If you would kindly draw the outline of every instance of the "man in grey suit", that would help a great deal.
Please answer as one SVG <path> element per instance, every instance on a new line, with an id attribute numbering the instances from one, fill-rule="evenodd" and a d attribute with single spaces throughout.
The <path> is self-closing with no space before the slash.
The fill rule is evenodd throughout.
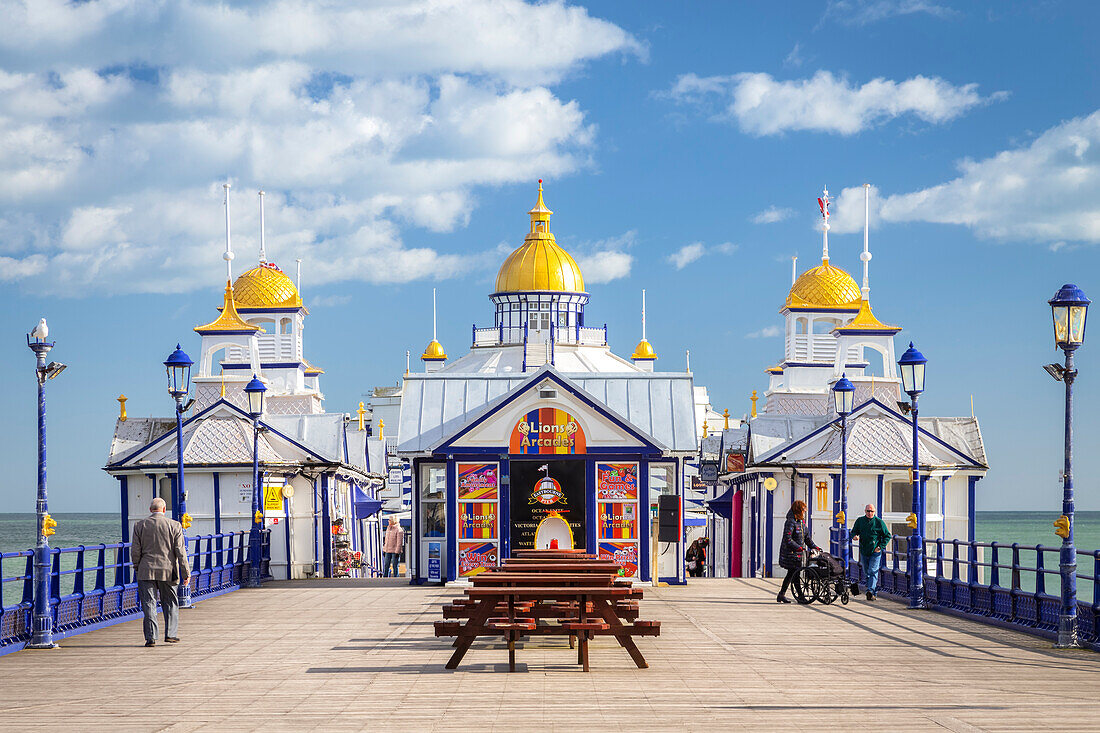
<path id="1" fill-rule="evenodd" d="M 144 616 L 144 633 L 147 647 L 155 646 L 158 633 L 158 623 L 156 611 L 158 590 L 165 621 L 165 642 L 178 643 L 178 611 L 177 584 L 189 582 L 190 571 L 183 540 L 183 530 L 181 524 L 165 517 L 166 503 L 160 497 L 154 498 L 150 506 L 151 516 L 134 524 L 131 550 L 131 558 L 137 580 L 139 597 Z"/>

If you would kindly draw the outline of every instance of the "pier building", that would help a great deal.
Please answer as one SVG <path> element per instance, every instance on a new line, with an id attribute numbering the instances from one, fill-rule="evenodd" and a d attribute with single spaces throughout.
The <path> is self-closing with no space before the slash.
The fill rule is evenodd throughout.
<path id="1" fill-rule="evenodd" d="M 874 504 L 895 535 L 908 536 L 912 531 L 907 521 L 912 509 L 912 420 L 901 411 L 907 406 L 897 371 L 894 340 L 902 327 L 881 322 L 870 307 L 868 235 L 864 236 L 862 288 L 849 273 L 832 263 L 828 243 L 828 192 L 820 201 L 823 217 L 821 263 L 799 274 L 792 265 L 792 284 L 779 311 L 784 319 L 784 358 L 765 370 L 769 380 L 760 411 L 753 391 L 752 411 L 745 425 L 710 434 L 702 443 L 700 461 L 714 465 L 718 479 L 708 506 L 712 509 L 713 571 L 718 577 L 768 575 L 778 571 L 779 546 L 786 512 L 795 499 L 807 502 L 807 522 L 816 544 L 836 550 L 837 528 L 842 520 L 850 526 L 868 502 Z M 977 417 L 936 417 L 919 415 L 919 490 L 924 493 L 926 513 L 925 539 L 974 540 L 974 513 L 977 485 L 989 469 Z M 841 433 L 830 391 L 843 374 L 855 387 L 854 410 L 847 418 L 848 517 L 841 517 Z"/>
<path id="2" fill-rule="evenodd" d="M 556 241 L 541 184 L 524 241 L 502 263 L 489 298 L 494 314 L 491 326 L 473 327 L 471 350 L 452 361 L 434 335 L 421 355 L 424 371 L 405 374 L 401 390 L 396 455 L 411 467 L 412 501 L 411 573 L 415 582 L 454 581 L 497 564 L 513 550 L 536 546 L 580 547 L 618 561 L 625 575 L 649 581 L 683 582 L 683 508 L 685 464 L 696 459 L 698 449 L 697 394 L 691 371 L 658 371 L 658 353 L 644 332 L 629 360 L 609 349 L 606 326 L 593 326 L 585 319 L 590 300 L 579 265 Z"/>
<path id="3" fill-rule="evenodd" d="M 217 317 L 193 329 L 202 339 L 192 378 L 194 398 L 183 425 L 184 494 L 186 534 L 211 534 L 250 529 L 252 519 L 253 427 L 244 386 L 256 375 L 267 388 L 257 443 L 260 468 L 264 525 L 271 530 L 271 574 L 278 579 L 375 575 L 380 569 L 380 492 L 386 472 L 384 442 L 371 438 L 363 413 L 326 413 L 319 379 L 324 371 L 307 361 L 302 340 L 308 314 L 297 283 L 266 257 L 262 234 L 259 263 L 232 279 L 227 190 L 226 285 Z M 133 523 L 147 516 L 151 498 L 161 496 L 178 520 L 180 497 L 177 485 L 177 425 L 174 417 L 129 417 L 123 408 L 116 423 L 105 471 L 118 480 L 121 502 L 121 539 L 128 543 Z"/>

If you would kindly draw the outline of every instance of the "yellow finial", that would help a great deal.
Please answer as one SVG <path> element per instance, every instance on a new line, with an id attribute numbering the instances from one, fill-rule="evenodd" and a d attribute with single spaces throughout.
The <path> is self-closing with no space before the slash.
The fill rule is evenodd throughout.
<path id="1" fill-rule="evenodd" d="M 364 408 L 364 402 L 360 401 L 357 412 L 358 418 L 358 431 L 365 431 L 365 425 L 364 423 L 366 411 Z"/>
<path id="2" fill-rule="evenodd" d="M 127 399 L 124 394 L 120 394 L 117 400 L 120 406 L 119 421 L 127 421 L 127 416 L 126 403 Z"/>
<path id="3" fill-rule="evenodd" d="M 723 411 L 724 423 L 724 429 L 729 430 L 729 412 L 728 408 Z"/>
<path id="4" fill-rule="evenodd" d="M 384 421 L 381 419 L 379 419 L 378 426 L 378 434 L 379 440 L 384 440 Z"/>
<path id="5" fill-rule="evenodd" d="M 226 390 L 224 376 L 224 368 L 220 370 L 220 397 L 224 399 L 226 395 Z"/>
<path id="6" fill-rule="evenodd" d="M 703 425 L 703 433 L 702 437 L 707 439 L 708 435 L 708 424 L 706 420 L 704 420 Z"/>
<path id="7" fill-rule="evenodd" d="M 535 206 L 528 212 L 531 217 L 531 233 L 549 233 L 549 219 L 553 212 L 544 204 L 543 195 L 542 179 L 539 179 L 538 196 Z"/>
<path id="8" fill-rule="evenodd" d="M 249 324 L 238 314 L 232 283 L 227 280 L 222 311 L 218 318 L 211 323 L 193 328 L 199 334 L 207 334 L 228 331 L 244 332 L 248 333 L 255 332 L 265 332 L 261 327 Z"/>
<path id="9" fill-rule="evenodd" d="M 752 405 L 751 410 L 751 417 L 757 417 L 757 403 L 758 399 L 756 390 L 752 390 L 751 401 Z"/>

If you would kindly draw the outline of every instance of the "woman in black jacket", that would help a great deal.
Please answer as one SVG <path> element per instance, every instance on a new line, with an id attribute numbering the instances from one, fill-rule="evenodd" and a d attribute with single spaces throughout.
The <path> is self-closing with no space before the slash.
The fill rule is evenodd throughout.
<path id="1" fill-rule="evenodd" d="M 810 537 L 804 522 L 807 508 L 805 502 L 800 500 L 794 502 L 786 517 L 780 551 L 779 563 L 787 572 L 776 600 L 780 603 L 791 603 L 784 595 L 798 571 L 804 565 L 803 558 L 804 549 L 820 550 Z"/>
<path id="2" fill-rule="evenodd" d="M 688 574 L 693 577 L 703 577 L 705 568 L 707 548 L 709 544 L 709 539 L 705 537 L 693 541 L 687 550 L 685 558 L 688 563 L 695 561 L 695 567 L 688 570 Z"/>

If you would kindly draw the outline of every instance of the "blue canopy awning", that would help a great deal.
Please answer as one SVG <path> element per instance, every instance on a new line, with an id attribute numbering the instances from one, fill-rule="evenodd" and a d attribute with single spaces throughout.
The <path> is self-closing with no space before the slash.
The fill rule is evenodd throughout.
<path id="1" fill-rule="evenodd" d="M 354 507 L 354 512 L 356 519 L 365 519 L 379 512 L 382 508 L 383 502 L 379 500 L 372 499 L 359 487 L 355 486 L 353 491 Z"/>
<path id="2" fill-rule="evenodd" d="M 708 509 L 714 513 L 728 520 L 732 518 L 733 504 L 733 500 L 735 495 L 739 489 L 739 486 L 731 486 L 723 494 L 713 499 L 706 502 Z"/>

